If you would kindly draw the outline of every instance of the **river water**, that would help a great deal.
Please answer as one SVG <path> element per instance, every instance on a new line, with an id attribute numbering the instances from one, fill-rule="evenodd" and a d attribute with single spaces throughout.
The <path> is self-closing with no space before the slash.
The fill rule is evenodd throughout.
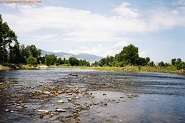
<path id="1" fill-rule="evenodd" d="M 90 122 L 99 123 L 106 122 L 110 123 L 119 122 L 142 122 L 146 123 L 151 122 L 185 122 L 185 75 L 170 74 L 166 73 L 142 72 L 109 71 L 100 71 L 87 69 L 69 68 L 48 68 L 50 69 L 28 70 L 16 70 L 0 71 L 0 104 L 0 122 L 21 122 L 19 123 L 28 122 L 36 122 L 40 123 L 51 122 L 79 122 L 86 123 Z M 50 113 L 40 113 L 39 110 L 48 110 Z M 61 99 L 65 102 L 62 104 L 55 103 Z M 56 110 L 61 108 L 66 110 L 58 113 Z M 79 98 L 74 99 L 75 96 Z M 75 92 L 77 89 L 79 92 Z"/>

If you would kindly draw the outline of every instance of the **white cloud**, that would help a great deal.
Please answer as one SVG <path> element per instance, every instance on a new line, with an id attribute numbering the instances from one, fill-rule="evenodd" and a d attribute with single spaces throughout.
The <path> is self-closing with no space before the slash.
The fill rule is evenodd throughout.
<path id="1" fill-rule="evenodd" d="M 114 13 L 115 12 L 123 17 L 127 17 L 126 18 L 130 17 L 133 18 L 141 16 L 140 15 L 137 9 L 133 9 L 129 8 L 129 6 L 130 4 L 126 2 L 123 2 L 121 5 L 114 9 Z"/>
<path id="2" fill-rule="evenodd" d="M 86 46 L 84 46 L 74 49 L 70 50 L 69 53 L 76 54 L 83 53 L 94 54 L 100 56 L 106 57 L 107 55 L 111 55 L 113 56 L 121 51 L 123 47 L 128 45 L 129 44 L 128 41 L 123 41 L 119 42 L 109 47 L 105 47 L 100 44 L 97 45 L 97 46 L 90 48 Z"/>
<path id="3" fill-rule="evenodd" d="M 177 26 L 184 26 L 185 24 L 185 13 L 179 10 L 173 10 L 163 9 L 159 9 L 161 10 L 157 10 L 152 12 L 148 21 L 149 21 L 149 25 L 148 26 L 151 30 L 152 31 L 160 30 L 165 29 L 171 28 Z"/>
<path id="4" fill-rule="evenodd" d="M 161 30 L 171 28 L 177 26 L 185 25 L 185 13 L 177 8 L 172 10 L 171 9 L 161 8 L 157 10 L 151 10 L 148 12 L 142 12 L 137 9 L 133 8 L 130 4 L 123 2 L 120 6 L 116 7 L 113 11 L 117 13 L 118 15 L 108 17 L 100 14 L 95 14 L 90 11 L 70 8 L 50 6 L 37 7 L 31 6 L 18 6 L 19 10 L 16 14 L 11 14 L 3 13 L 3 18 L 7 21 L 10 26 L 17 34 L 22 36 L 24 35 L 39 31 L 52 29 L 63 30 L 60 32 L 54 31 L 50 34 L 56 36 L 48 37 L 58 41 L 60 36 L 60 41 L 80 41 L 84 42 L 91 41 L 118 41 L 116 42 L 124 41 L 123 37 L 127 34 L 148 32 Z M 39 34 L 33 36 L 38 39 L 44 39 L 49 38 L 44 35 Z"/>
<path id="5" fill-rule="evenodd" d="M 148 57 L 147 54 L 147 52 L 146 51 L 142 51 L 140 52 L 139 53 L 139 57 L 143 57 L 144 58 Z"/>
<path id="6" fill-rule="evenodd" d="M 77 49 L 70 50 L 69 53 L 75 54 L 84 53 L 93 54 L 101 56 L 104 56 L 104 54 L 107 49 L 101 45 L 100 44 L 95 47 L 91 48 L 91 49 L 86 46 L 83 46 Z"/>

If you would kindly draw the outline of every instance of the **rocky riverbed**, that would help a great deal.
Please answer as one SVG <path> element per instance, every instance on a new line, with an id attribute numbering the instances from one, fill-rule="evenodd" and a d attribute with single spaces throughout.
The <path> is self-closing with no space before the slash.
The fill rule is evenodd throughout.
<path id="1" fill-rule="evenodd" d="M 71 72 L 71 70 L 67 72 L 63 71 L 55 70 L 55 72 L 47 70 L 42 74 L 38 72 L 44 72 L 39 70 L 35 70 L 31 71 L 17 71 L 13 73 L 14 71 L 6 71 L 5 74 L 0 74 L 0 80 L 1 78 L 0 87 L 0 122 L 5 123 L 13 122 L 18 123 L 28 122 L 43 123 L 48 122 L 79 123 L 77 122 L 86 123 L 92 122 L 97 123 L 134 122 L 166 121 L 170 120 L 179 122 L 184 119 L 180 116 L 184 116 L 183 106 L 181 110 L 177 105 L 180 111 L 176 114 L 181 118 L 176 117 L 166 118 L 164 117 L 169 117 L 175 113 L 175 111 L 165 115 L 165 111 L 169 111 L 171 103 L 169 103 L 172 99 L 176 100 L 178 96 L 179 103 L 185 104 L 184 98 L 184 92 L 177 92 L 175 91 L 171 92 L 171 89 L 164 91 L 156 91 L 156 87 L 154 87 L 158 82 L 147 83 L 146 81 L 138 82 L 143 75 L 115 72 L 107 72 L 87 71 L 83 72 L 75 71 Z M 159 78 L 168 80 L 171 77 L 162 76 Z M 165 106 L 160 107 L 162 103 L 166 103 Z M 148 91 L 147 89 L 153 87 L 153 90 Z M 175 78 L 185 81 L 181 77 Z M 8 72 L 12 73 L 7 77 Z M 38 78 L 42 78 L 38 82 Z M 167 82 L 166 85 L 171 86 Z M 149 81 L 146 75 L 147 81 Z M 134 76 L 134 78 L 129 78 Z M 147 86 L 147 88 L 142 89 Z"/>
<path id="2" fill-rule="evenodd" d="M 23 85 L 15 82 L 7 81 L 0 83 L 1 105 L 1 122 L 60 122 L 67 122 L 65 123 L 72 122 L 88 122 L 92 121 L 103 122 L 103 119 L 98 119 L 101 115 L 102 112 L 99 112 L 99 117 L 96 111 L 99 107 L 105 107 L 111 104 L 117 104 L 125 102 L 129 98 L 137 97 L 139 95 L 135 95 L 129 94 L 128 95 L 117 93 L 115 94 L 108 91 L 91 91 L 94 90 L 99 90 L 99 88 L 110 88 L 110 85 L 105 84 L 101 83 L 95 83 L 89 87 L 83 84 L 74 83 L 73 81 L 67 83 L 63 82 L 57 82 L 53 83 L 49 82 L 42 82 L 33 86 L 29 81 L 25 81 Z M 75 78 L 81 79 L 75 74 L 69 74 L 69 76 L 73 76 L 73 80 Z M 116 118 L 112 118 L 116 120 L 114 121 L 120 121 Z M 111 119 L 104 119 L 105 121 Z M 115 120 L 110 120 L 112 122 Z"/>

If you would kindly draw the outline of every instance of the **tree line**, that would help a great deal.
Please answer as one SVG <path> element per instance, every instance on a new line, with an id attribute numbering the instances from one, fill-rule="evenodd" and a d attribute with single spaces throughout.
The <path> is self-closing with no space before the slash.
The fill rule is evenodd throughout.
<path id="1" fill-rule="evenodd" d="M 58 57 L 53 54 L 50 55 L 46 55 L 41 58 L 41 62 L 42 64 L 46 64 L 47 66 L 54 65 L 59 66 L 57 65 L 70 66 L 90 66 L 90 63 L 86 60 L 84 60 L 80 59 L 80 60 L 75 57 L 70 57 L 69 59 L 63 58 L 64 59 L 60 58 L 56 58 Z"/>
<path id="2" fill-rule="evenodd" d="M 135 66 L 144 66 L 157 67 L 155 66 L 164 67 L 172 66 L 176 67 L 177 70 L 184 69 L 185 69 L 185 62 L 184 62 L 179 58 L 175 58 L 171 59 L 171 63 L 165 63 L 162 61 L 157 64 L 158 65 L 154 64 L 154 61 L 150 61 L 150 59 L 149 57 L 143 58 L 144 57 L 139 57 L 138 48 L 132 44 L 129 45 L 124 47 L 123 47 L 122 51 L 114 56 L 108 56 L 105 58 L 103 58 L 99 61 L 94 61 L 96 62 L 92 63 L 92 66 L 101 66 L 99 67 L 108 66 L 123 67 L 128 65 Z"/>
<path id="3" fill-rule="evenodd" d="M 41 56 L 41 50 L 39 49 L 34 45 L 28 45 L 26 46 L 22 44 L 21 46 L 19 42 L 18 43 L 17 37 L 14 31 L 10 29 L 10 28 L 6 22 L 3 22 L 2 16 L 0 13 L 0 64 L 5 64 L 9 63 L 18 64 L 28 64 L 31 66 L 37 66 L 37 64 L 45 64 L 49 66 L 50 65 L 62 65 L 62 64 L 74 66 L 90 66 L 90 64 L 88 61 L 84 60 L 78 60 L 78 59 L 74 57 L 70 57 L 69 59 L 65 59 L 59 58 L 53 54 L 51 55 L 49 55 Z"/>

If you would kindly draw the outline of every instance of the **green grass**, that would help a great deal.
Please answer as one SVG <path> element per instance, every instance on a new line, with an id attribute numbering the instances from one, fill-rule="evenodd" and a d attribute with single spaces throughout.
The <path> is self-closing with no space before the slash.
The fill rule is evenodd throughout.
<path id="1" fill-rule="evenodd" d="M 95 70 L 106 70 L 111 71 L 109 70 L 119 71 L 123 69 L 120 67 L 88 67 Z"/>
<path id="2" fill-rule="evenodd" d="M 91 69 L 100 70 L 107 70 L 110 71 L 108 70 L 122 71 L 120 70 L 127 71 L 139 71 L 154 72 L 158 72 L 171 73 L 175 73 L 177 71 L 176 67 L 172 66 L 166 67 L 162 67 L 154 66 L 156 67 L 144 66 L 132 66 L 118 67 L 109 67 L 105 66 L 107 67 L 90 67 Z"/>
<path id="3" fill-rule="evenodd" d="M 101 67 L 95 67 L 79 66 L 73 66 L 65 65 L 61 65 L 59 66 L 50 66 L 52 69 L 52 67 L 59 68 L 75 68 L 90 69 L 99 70 L 114 71 L 139 71 L 154 72 L 172 73 L 183 74 L 185 74 L 185 71 L 179 70 L 177 70 L 175 66 L 162 67 L 156 66 L 152 67 L 148 66 L 133 66 L 117 67 L 107 67 L 109 66 Z M 37 68 L 32 66 L 26 65 L 22 65 L 22 69 L 35 69 Z M 0 70 L 7 70 L 11 68 L 0 65 Z M 39 65 L 37 66 L 41 66 L 43 65 Z"/>

